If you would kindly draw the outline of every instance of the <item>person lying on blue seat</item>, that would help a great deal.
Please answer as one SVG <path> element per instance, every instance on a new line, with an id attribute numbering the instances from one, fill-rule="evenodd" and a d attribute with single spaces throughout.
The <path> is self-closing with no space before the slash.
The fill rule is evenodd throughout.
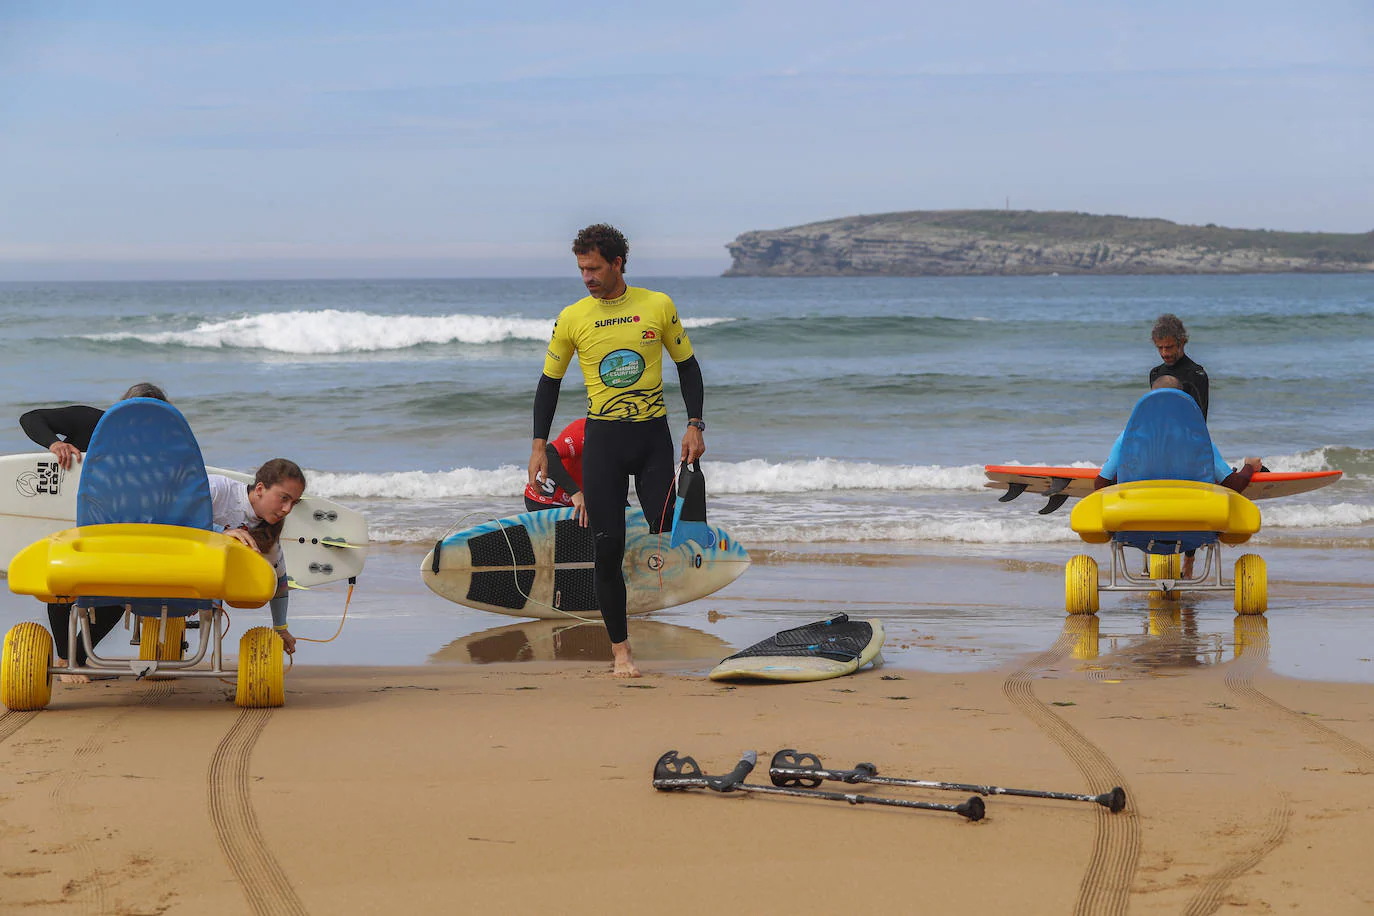
<path id="1" fill-rule="evenodd" d="M 1181 382 L 1173 375 L 1160 375 L 1152 385 L 1152 391 L 1142 398 L 1123 432 L 1118 436 L 1107 459 L 1094 481 L 1095 490 L 1121 482 L 1156 479 L 1185 479 L 1217 484 L 1242 493 L 1255 473 L 1263 468 L 1260 457 L 1247 457 L 1239 469 L 1232 470 L 1211 440 L 1196 402 L 1183 392 Z M 1164 447 L 1153 455 L 1161 466 L 1153 467 L 1138 459 L 1123 471 L 1123 450 L 1138 414 L 1149 399 L 1162 397 L 1170 400 L 1167 414 L 1180 426 L 1167 431 L 1180 434 L 1178 439 L 1155 444 Z M 1184 579 L 1192 577 L 1194 550 L 1184 555 L 1181 573 Z"/>
<path id="2" fill-rule="evenodd" d="M 294 654 L 296 640 L 289 631 L 287 621 L 289 594 L 285 564 L 280 538 L 286 518 L 302 497 L 306 484 L 304 473 L 295 462 L 282 458 L 275 458 L 265 463 L 257 470 L 253 484 L 245 484 L 217 474 L 208 474 L 213 510 L 213 521 L 216 528 L 262 554 L 273 565 L 278 577 L 278 589 L 270 603 L 273 624 L 288 654 Z"/>

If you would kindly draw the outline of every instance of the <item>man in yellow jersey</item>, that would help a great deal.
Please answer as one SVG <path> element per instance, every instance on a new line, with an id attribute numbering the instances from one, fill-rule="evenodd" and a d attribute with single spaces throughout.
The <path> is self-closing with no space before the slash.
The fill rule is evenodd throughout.
<path id="1" fill-rule="evenodd" d="M 556 322 L 535 396 L 533 439 L 528 481 L 536 486 L 548 472 L 546 445 L 556 408 L 561 382 L 576 352 L 588 391 L 582 481 L 587 516 L 595 538 L 594 578 L 599 606 L 612 644 L 615 677 L 637 677 L 640 673 L 633 660 L 626 623 L 626 587 L 622 569 L 626 537 L 624 510 L 631 476 L 649 528 L 655 532 L 671 520 L 676 464 L 662 385 L 662 356 L 665 348 L 675 363 L 689 418 L 682 437 L 680 460 L 694 462 L 704 454 L 704 385 L 692 346 L 671 299 L 663 293 L 627 286 L 623 277 L 629 249 L 624 235 L 610 225 L 598 224 L 581 229 L 572 246 L 588 296 L 562 310 Z"/>

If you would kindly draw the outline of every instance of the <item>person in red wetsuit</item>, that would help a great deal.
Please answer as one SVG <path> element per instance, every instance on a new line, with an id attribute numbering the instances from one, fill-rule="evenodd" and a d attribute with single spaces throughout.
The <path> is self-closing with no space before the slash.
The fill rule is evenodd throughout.
<path id="1" fill-rule="evenodd" d="M 570 423 L 551 441 L 546 444 L 545 451 L 548 458 L 548 473 L 526 487 L 524 497 L 526 507 L 529 512 L 573 506 L 580 525 L 584 527 L 588 524 L 582 487 L 582 471 L 586 418 L 582 417 Z"/>

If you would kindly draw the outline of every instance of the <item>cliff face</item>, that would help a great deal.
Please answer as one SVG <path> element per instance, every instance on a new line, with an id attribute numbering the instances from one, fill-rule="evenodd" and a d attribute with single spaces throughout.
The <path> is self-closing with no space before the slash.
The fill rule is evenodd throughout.
<path id="1" fill-rule="evenodd" d="M 1374 271 L 1374 234 L 1291 233 L 1180 225 L 1164 220 L 1035 211 L 918 211 L 832 220 L 779 230 L 745 232 L 727 245 L 734 262 L 725 276 L 929 276 L 1063 274 L 1164 274 Z"/>

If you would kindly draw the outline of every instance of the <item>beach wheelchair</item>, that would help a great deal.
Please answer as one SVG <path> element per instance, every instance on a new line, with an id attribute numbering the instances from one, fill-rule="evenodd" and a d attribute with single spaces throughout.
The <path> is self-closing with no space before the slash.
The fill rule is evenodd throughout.
<path id="1" fill-rule="evenodd" d="M 1100 585 L 1096 560 L 1085 554 L 1073 557 L 1065 568 L 1067 614 L 1095 614 L 1099 607 L 1099 591 L 1143 591 L 1164 599 L 1177 598 L 1179 589 L 1234 592 L 1234 610 L 1241 615 L 1263 614 L 1267 608 L 1267 571 L 1262 557 L 1247 553 L 1236 559 L 1233 583 L 1223 581 L 1222 545 L 1241 545 L 1261 529 L 1261 515 L 1254 503 L 1237 492 L 1214 483 L 1214 449 L 1202 415 L 1193 399 L 1179 390 L 1161 389 L 1148 393 L 1137 403 L 1122 435 L 1117 483 L 1082 498 L 1071 513 L 1071 527 L 1087 543 L 1112 545 L 1109 582 Z M 1128 546 L 1142 551 L 1148 556 L 1148 573 L 1133 573 L 1124 552 Z M 1184 579 L 1181 574 L 1183 554 L 1192 551 L 1203 553 L 1201 570 Z"/>
<path id="2" fill-rule="evenodd" d="M 52 604 L 71 603 L 68 625 L 69 662 L 74 662 L 79 638 L 88 658 L 83 666 L 55 667 L 52 635 L 40 623 L 22 622 L 8 631 L 0 655 L 0 703 L 12 710 L 39 710 L 50 702 L 53 675 L 235 678 L 237 705 L 245 707 L 281 706 L 284 701 L 282 640 L 270 627 L 252 627 L 241 637 L 237 668 L 225 668 L 222 643 L 227 619 L 222 603 L 238 608 L 260 607 L 273 597 L 278 579 L 270 563 L 235 539 L 213 531 L 209 485 L 199 447 L 180 411 L 161 400 L 137 398 L 119 402 L 102 417 L 86 454 L 77 501 L 77 526 L 30 544 L 11 561 L 8 573 L 10 590 Z M 98 656 L 91 640 L 90 609 L 117 605 L 138 619 L 140 639 L 138 657 Z M 190 657 L 184 657 L 187 618 L 198 618 L 199 644 Z"/>

